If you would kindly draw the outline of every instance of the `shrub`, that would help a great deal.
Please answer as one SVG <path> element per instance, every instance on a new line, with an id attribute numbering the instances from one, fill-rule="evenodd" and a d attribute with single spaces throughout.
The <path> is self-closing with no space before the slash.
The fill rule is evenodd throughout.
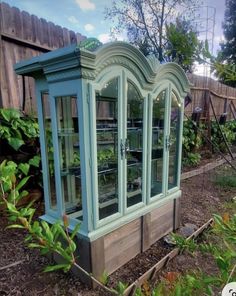
<path id="1" fill-rule="evenodd" d="M 13 109 L 0 109 L 0 139 L 5 139 L 12 148 L 17 151 L 22 145 L 26 144 L 30 145 L 34 145 L 35 140 L 39 138 L 39 128 L 38 124 L 34 118 L 27 116 L 23 116 L 19 110 Z"/>

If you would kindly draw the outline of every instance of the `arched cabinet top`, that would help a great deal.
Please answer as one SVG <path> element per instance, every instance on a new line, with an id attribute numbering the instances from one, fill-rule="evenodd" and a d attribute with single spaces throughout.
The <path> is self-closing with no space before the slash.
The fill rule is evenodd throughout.
<path id="1" fill-rule="evenodd" d="M 154 96 L 159 94 L 158 93 L 168 86 L 169 83 L 171 83 L 173 88 L 177 91 L 179 96 L 183 99 L 189 91 L 190 89 L 190 83 L 186 75 L 183 70 L 178 64 L 174 63 L 164 63 L 166 64 L 161 64 L 159 68 L 155 78 L 156 82 L 153 91 Z"/>
<path id="2" fill-rule="evenodd" d="M 184 72 L 180 66 L 174 63 L 170 63 L 160 64 L 158 60 L 153 56 L 146 57 L 136 48 L 128 43 L 117 41 L 103 45 L 93 52 L 85 49 L 80 49 L 78 45 L 73 45 L 50 52 L 19 63 L 15 65 L 15 70 L 17 74 L 25 75 L 35 77 L 44 76 L 48 82 L 54 82 L 73 79 L 83 79 L 94 80 L 103 73 L 107 71 L 115 71 L 119 68 L 132 73 L 139 83 L 142 89 L 152 91 L 161 83 L 166 80 L 171 81 L 179 91 L 180 96 L 184 96 L 189 90 L 189 82 Z"/>

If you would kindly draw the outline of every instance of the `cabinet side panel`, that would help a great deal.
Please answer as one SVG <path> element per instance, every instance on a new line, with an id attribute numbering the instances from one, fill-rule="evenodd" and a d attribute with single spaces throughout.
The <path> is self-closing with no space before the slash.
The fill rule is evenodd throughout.
<path id="1" fill-rule="evenodd" d="M 141 252 L 141 218 L 139 218 L 107 235 L 104 238 L 104 242 L 105 270 L 110 274 L 116 270 L 127 262 Z"/>
<path id="2" fill-rule="evenodd" d="M 171 201 L 166 204 L 156 209 L 151 212 L 151 223 L 150 228 L 151 226 L 150 235 L 150 245 L 154 243 L 159 239 L 165 235 L 173 230 L 174 220 L 174 210 L 173 201 Z"/>

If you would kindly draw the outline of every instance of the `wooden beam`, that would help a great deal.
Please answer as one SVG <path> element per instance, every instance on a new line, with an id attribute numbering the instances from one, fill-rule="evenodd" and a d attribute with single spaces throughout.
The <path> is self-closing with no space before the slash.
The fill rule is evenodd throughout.
<path id="1" fill-rule="evenodd" d="M 225 163 L 226 161 L 225 159 L 221 159 L 207 164 L 197 169 L 186 172 L 181 174 L 181 180 L 184 180 L 200 174 L 205 173 Z M 228 160 L 232 159 L 230 158 L 232 157 L 227 157 Z M 236 157 L 236 153 L 234 153 L 234 157 Z"/>
<path id="2" fill-rule="evenodd" d="M 11 34 L 1 32 L 0 38 L 3 40 L 13 43 L 23 46 L 29 47 L 29 48 L 38 50 L 44 52 L 48 52 L 57 48 L 52 48 L 35 43 L 31 42 L 32 41 L 27 41 L 21 38 L 15 37 L 17 36 L 9 35 Z"/>

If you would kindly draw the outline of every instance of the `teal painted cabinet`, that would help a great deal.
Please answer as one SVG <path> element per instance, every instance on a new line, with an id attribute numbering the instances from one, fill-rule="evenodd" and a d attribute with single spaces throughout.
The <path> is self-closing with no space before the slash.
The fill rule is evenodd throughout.
<path id="1" fill-rule="evenodd" d="M 14 71 L 19 74 L 35 77 L 41 148 L 45 204 L 45 215 L 41 218 L 53 223 L 65 214 L 69 217 L 71 229 L 80 221 L 81 225 L 78 236 L 81 244 L 90 244 L 89 259 L 84 264 L 87 269 L 97 275 L 105 270 L 110 273 L 134 256 L 147 248 L 160 237 L 178 226 L 180 187 L 181 152 L 184 98 L 189 90 L 189 83 L 182 69 L 175 63 L 160 64 L 153 56 L 146 58 L 135 47 L 123 42 L 114 42 L 100 47 L 93 51 L 82 49 L 75 45 L 48 53 L 17 64 Z M 98 247 L 103 259 L 98 264 L 95 257 Z M 119 260 L 109 254 L 113 252 L 120 253 Z M 131 232 L 133 236 L 132 241 L 128 240 Z M 120 245 L 119 251 L 114 246 Z M 124 253 L 129 254 L 122 257 Z"/>

